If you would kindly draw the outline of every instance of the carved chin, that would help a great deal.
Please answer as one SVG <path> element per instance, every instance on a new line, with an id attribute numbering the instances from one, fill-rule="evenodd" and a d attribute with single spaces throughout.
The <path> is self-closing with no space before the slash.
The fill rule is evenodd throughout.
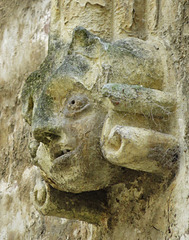
<path id="1" fill-rule="evenodd" d="M 94 191 L 105 188 L 109 185 L 109 181 L 105 178 L 103 182 L 103 179 L 98 179 L 98 176 L 94 177 L 93 176 L 91 181 L 90 176 L 90 174 L 83 171 L 83 168 L 79 169 L 73 166 L 71 169 L 65 172 L 65 171 L 58 170 L 57 167 L 59 165 L 57 165 L 51 169 L 51 176 L 47 176 L 45 172 L 45 178 L 49 183 L 50 185 L 59 190 L 62 191 L 74 193 L 78 193 L 85 192 Z"/>

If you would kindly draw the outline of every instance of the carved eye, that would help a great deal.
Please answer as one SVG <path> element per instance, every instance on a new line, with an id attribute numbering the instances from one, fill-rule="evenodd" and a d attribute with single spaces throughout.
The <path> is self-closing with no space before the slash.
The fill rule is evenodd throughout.
<path id="1" fill-rule="evenodd" d="M 89 100 L 86 96 L 80 95 L 75 95 L 77 96 L 72 96 L 68 101 L 67 105 L 67 109 L 70 114 L 78 113 L 84 110 L 90 105 Z"/>

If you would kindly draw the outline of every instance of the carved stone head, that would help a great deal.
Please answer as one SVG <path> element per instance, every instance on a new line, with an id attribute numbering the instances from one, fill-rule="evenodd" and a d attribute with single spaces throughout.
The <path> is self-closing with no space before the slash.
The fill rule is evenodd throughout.
<path id="1" fill-rule="evenodd" d="M 96 77 L 100 75 L 92 64 L 89 58 L 91 53 L 92 58 L 99 57 L 96 41 L 99 45 L 100 40 L 93 37 L 89 46 L 86 50 L 89 57 L 71 49 L 77 47 L 78 41 L 81 44 L 87 44 L 82 42 L 83 40 L 75 39 L 78 37 L 86 38 L 85 41 L 91 37 L 88 32 L 82 29 L 78 29 L 73 37 L 73 41 L 69 47 L 67 56 L 61 59 L 62 63 L 51 74 L 47 73 L 44 79 L 41 79 L 44 69 L 40 70 L 37 74 L 41 80 L 36 81 L 36 75 L 31 75 L 26 84 L 23 93 L 25 117 L 31 125 L 33 134 L 35 141 L 31 142 L 30 147 L 34 164 L 40 168 L 45 179 L 54 187 L 62 191 L 77 193 L 101 189 L 121 181 L 124 172 L 123 168 L 112 164 L 104 158 L 100 145 L 100 140 L 102 129 L 108 110 L 104 104 L 102 95 L 97 88 L 97 81 Z M 87 34 L 90 36 L 82 36 L 82 34 Z"/>
<path id="2" fill-rule="evenodd" d="M 47 58 L 38 71 L 34 72 L 27 80 L 22 93 L 24 117 L 31 126 L 34 139 L 30 145 L 31 154 L 33 163 L 40 168 L 44 179 L 54 188 L 64 192 L 77 193 L 96 191 L 125 180 L 127 168 L 154 173 L 162 173 L 169 158 L 168 163 L 174 161 L 175 148 L 177 144 L 175 138 L 168 134 L 168 128 L 161 125 L 159 118 L 168 116 L 175 108 L 175 101 L 172 95 L 162 91 L 163 77 L 163 70 L 161 62 L 153 46 L 141 40 L 131 38 L 113 43 L 108 43 L 80 27 L 75 29 L 70 45 L 65 45 L 59 42 L 50 48 Z M 157 121 L 152 121 L 151 115 Z"/>
<path id="3" fill-rule="evenodd" d="M 32 123 L 32 127 L 33 135 L 39 144 L 34 160 L 36 165 L 43 171 L 45 178 L 50 179 L 51 184 L 56 188 L 60 190 L 76 193 L 86 191 L 91 191 L 101 189 L 119 181 L 122 176 L 123 171 L 120 167 L 112 165 L 103 157 L 100 146 L 100 138 L 104 121 L 107 111 L 103 105 L 101 97 L 90 93 L 81 82 L 85 76 L 87 79 L 87 74 L 89 67 L 86 62 L 80 57 L 73 58 L 72 56 L 67 58 L 60 68 L 49 78 L 44 87 L 33 110 Z"/>

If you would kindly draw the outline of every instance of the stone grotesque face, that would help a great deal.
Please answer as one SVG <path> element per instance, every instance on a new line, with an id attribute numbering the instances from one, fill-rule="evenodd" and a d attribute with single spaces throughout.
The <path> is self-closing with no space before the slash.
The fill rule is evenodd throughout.
<path id="1" fill-rule="evenodd" d="M 65 45 L 59 42 L 51 46 L 47 57 L 39 70 L 30 75 L 25 84 L 22 95 L 24 117 L 31 126 L 34 139 L 30 145 L 32 162 L 40 168 L 43 178 L 49 186 L 36 188 L 40 197 L 35 199 L 38 204 L 37 208 L 45 214 L 85 220 L 96 223 L 100 218 L 104 217 L 104 200 L 97 202 L 97 198 L 104 199 L 104 189 L 112 185 L 125 181 L 129 169 L 164 175 L 168 169 L 172 169 L 177 156 L 177 141 L 171 134 L 170 116 L 175 109 L 175 100 L 171 93 L 163 92 L 163 80 L 164 76 L 162 65 L 154 46 L 138 39 L 131 38 L 113 43 L 108 43 L 79 27 L 75 29 L 70 45 Z M 92 211 L 96 212 L 98 208 L 100 217 L 95 219 L 90 213 Z M 71 205 L 62 205 L 66 199 Z M 70 212 L 74 205 L 76 210 Z M 82 207 L 78 209 L 78 201 Z M 58 204 L 56 198 L 60 198 Z"/>
<path id="2" fill-rule="evenodd" d="M 36 81 L 37 77 L 42 75 L 42 69 L 38 74 L 33 76 L 29 79 L 23 92 L 23 96 L 26 100 L 24 107 L 26 106 L 25 117 L 30 123 L 32 127 L 33 136 L 35 140 L 31 142 L 30 147 L 33 163 L 40 168 L 45 179 L 55 188 L 62 191 L 77 193 L 102 189 L 121 181 L 124 171 L 120 166 L 113 165 L 104 158 L 100 146 L 100 140 L 102 129 L 107 113 L 107 108 L 103 103 L 103 99 L 102 95 L 98 93 L 95 76 L 97 71 L 91 64 L 88 57 L 81 54 L 77 54 L 73 51 L 65 56 L 62 63 L 51 72 L 46 79 Z M 95 55 L 97 50 L 95 45 L 90 47 L 91 56 Z M 76 35 L 68 51 L 78 44 L 73 42 L 77 37 Z M 28 90 L 31 83 L 32 89 Z M 33 91 L 33 96 L 28 95 Z M 92 39 L 93 43 L 97 39 Z M 31 82 L 35 82 L 32 86 Z"/>
<path id="3" fill-rule="evenodd" d="M 44 88 L 33 111 L 32 126 L 33 135 L 39 144 L 36 152 L 35 161 L 42 171 L 47 179 L 50 179 L 51 184 L 60 190 L 77 193 L 78 192 L 97 190 L 105 187 L 118 181 L 123 171 L 120 167 L 114 166 L 104 159 L 100 147 L 100 138 L 103 125 L 106 114 L 106 111 L 100 102 L 100 99 L 96 99 L 81 83 L 76 81 L 65 68 L 70 66 L 67 58 L 66 67 L 63 64 L 58 70 L 55 75 L 51 76 Z"/>

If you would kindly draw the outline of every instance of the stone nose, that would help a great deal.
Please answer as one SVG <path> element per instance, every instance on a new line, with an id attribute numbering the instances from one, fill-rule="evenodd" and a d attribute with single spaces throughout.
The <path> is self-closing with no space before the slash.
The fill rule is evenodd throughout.
<path id="1" fill-rule="evenodd" d="M 51 142 L 59 139 L 60 138 L 60 134 L 59 127 L 54 126 L 52 127 L 38 127 L 33 130 L 33 135 L 35 139 L 39 142 L 41 142 L 45 144 L 49 144 Z"/>
<path id="2" fill-rule="evenodd" d="M 54 145 L 54 142 L 62 141 L 67 142 L 67 137 L 69 136 L 71 137 L 72 135 L 71 134 L 70 127 L 68 123 L 65 119 L 64 117 L 53 116 L 49 116 L 47 119 L 41 118 L 34 118 L 34 120 L 32 124 L 32 128 L 33 136 L 38 142 L 41 142 L 47 145 L 53 142 Z"/>

